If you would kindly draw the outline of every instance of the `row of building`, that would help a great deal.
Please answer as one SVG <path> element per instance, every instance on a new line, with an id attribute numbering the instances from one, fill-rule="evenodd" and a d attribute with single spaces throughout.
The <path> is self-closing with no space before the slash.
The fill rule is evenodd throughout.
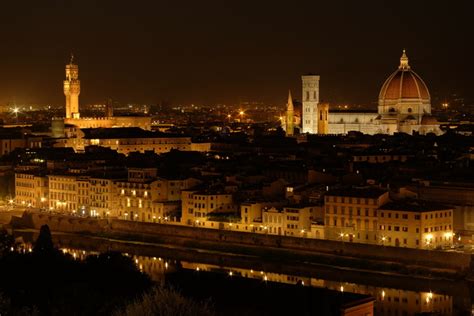
<path id="1" fill-rule="evenodd" d="M 39 169 L 19 168 L 15 174 L 15 203 L 21 206 L 41 209 L 62 214 L 158 223 L 169 222 L 176 224 L 198 227 L 307 238 L 315 238 L 380 245 L 415 248 L 442 248 L 452 246 L 455 240 L 453 221 L 453 208 L 441 204 L 417 199 L 416 194 L 407 190 L 401 190 L 396 194 L 377 187 L 331 187 L 323 185 L 307 186 L 301 190 L 280 179 L 266 184 L 254 198 L 249 198 L 250 194 L 236 179 L 229 177 L 226 182 L 212 183 L 203 178 L 187 177 L 158 177 L 157 168 L 128 168 L 126 173 L 109 171 L 105 172 L 58 172 L 43 173 Z"/>

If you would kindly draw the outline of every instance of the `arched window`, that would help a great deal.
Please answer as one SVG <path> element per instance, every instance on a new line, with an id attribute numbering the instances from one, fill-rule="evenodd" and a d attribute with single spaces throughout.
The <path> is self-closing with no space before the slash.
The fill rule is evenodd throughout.
<path id="1" fill-rule="evenodd" d="M 316 91 L 314 91 L 313 94 L 313 99 L 316 100 L 317 98 Z"/>
<path id="2" fill-rule="evenodd" d="M 396 112 L 395 107 L 394 109 L 393 107 L 389 109 L 389 112 L 392 113 Z"/>
<path id="3" fill-rule="evenodd" d="M 408 108 L 408 113 L 412 113 L 412 108 Z"/>
<path id="4" fill-rule="evenodd" d="M 310 98 L 310 94 L 309 91 L 306 91 L 306 99 L 308 102 Z"/>

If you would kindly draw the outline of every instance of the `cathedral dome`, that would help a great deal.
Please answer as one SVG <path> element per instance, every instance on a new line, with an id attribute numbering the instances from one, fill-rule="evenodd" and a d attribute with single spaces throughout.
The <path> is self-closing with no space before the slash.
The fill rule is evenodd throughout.
<path id="1" fill-rule="evenodd" d="M 400 59 L 400 66 L 385 82 L 382 87 L 379 96 L 379 104 L 383 104 L 387 102 L 399 101 L 411 101 L 430 102 L 430 95 L 427 87 L 423 80 L 411 69 L 408 63 L 408 58 L 404 50 L 401 58 Z"/>

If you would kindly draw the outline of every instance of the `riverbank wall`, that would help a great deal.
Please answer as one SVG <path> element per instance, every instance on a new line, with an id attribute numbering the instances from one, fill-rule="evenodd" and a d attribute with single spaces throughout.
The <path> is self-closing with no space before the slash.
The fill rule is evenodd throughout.
<path id="1" fill-rule="evenodd" d="M 12 228 L 25 228 L 38 229 L 43 225 L 48 225 L 52 231 L 76 233 L 128 240 L 177 245 L 196 248 L 212 249 L 256 256 L 280 258 L 284 260 L 314 261 L 329 264 L 363 267 L 376 270 L 402 270 L 406 272 L 418 270 L 422 273 L 429 271 L 445 272 L 447 274 L 468 275 L 472 270 L 472 255 L 465 253 L 370 245 L 346 242 L 272 235 L 256 234 L 226 230 L 200 228 L 178 225 L 149 223 L 111 219 L 94 219 L 62 216 L 39 213 L 25 213 L 20 217 L 13 217 L 11 223 Z"/>

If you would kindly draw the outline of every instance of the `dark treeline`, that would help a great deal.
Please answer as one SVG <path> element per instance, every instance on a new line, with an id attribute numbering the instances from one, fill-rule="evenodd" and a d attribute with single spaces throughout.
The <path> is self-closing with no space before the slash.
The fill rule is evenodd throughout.
<path id="1" fill-rule="evenodd" d="M 159 301 L 163 295 L 176 298 L 173 302 L 180 305 L 179 310 L 186 310 L 186 304 L 191 304 L 195 309 L 200 310 L 201 304 L 188 301 L 177 293 L 163 289 L 158 290 L 148 276 L 138 270 L 131 258 L 112 252 L 89 256 L 83 261 L 74 260 L 72 256 L 65 254 L 54 248 L 48 226 L 43 226 L 32 252 L 21 253 L 11 250 L 15 245 L 13 238 L 5 232 L 0 231 L 0 315 L 110 315 L 114 314 L 131 315 L 128 311 L 137 311 L 144 300 L 148 299 L 147 305 L 151 297 Z M 204 311 L 203 315 L 207 315 L 207 306 L 202 305 Z M 159 311 L 161 305 L 155 303 L 155 310 Z M 175 306 L 168 304 L 167 309 L 172 310 Z"/>

